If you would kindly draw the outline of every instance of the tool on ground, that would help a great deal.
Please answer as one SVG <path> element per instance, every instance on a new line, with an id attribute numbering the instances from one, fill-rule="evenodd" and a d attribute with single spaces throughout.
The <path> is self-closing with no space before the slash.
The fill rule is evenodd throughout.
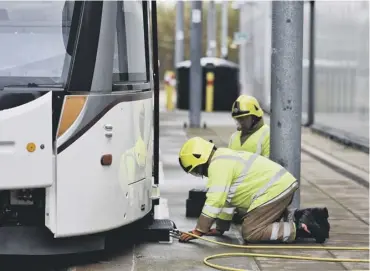
<path id="1" fill-rule="evenodd" d="M 206 188 L 200 189 L 194 188 L 189 191 L 188 195 L 188 199 L 186 201 L 186 217 L 198 218 L 201 214 L 204 205 L 206 200 L 206 196 L 207 190 Z M 243 219 L 243 215 L 236 211 L 233 216 L 232 221 L 235 224 L 242 224 Z"/>
<path id="2" fill-rule="evenodd" d="M 370 260 L 366 259 L 359 259 L 337 258 L 324 258 L 308 256 L 299 256 L 289 255 L 273 254 L 249 253 L 238 253 L 234 252 L 232 253 L 224 253 L 212 255 L 204 258 L 203 263 L 208 266 L 219 270 L 236 271 L 245 271 L 245 269 L 241 269 L 224 266 L 217 264 L 212 263 L 208 260 L 219 258 L 232 257 L 254 257 L 275 258 L 279 258 L 295 260 L 308 260 L 312 261 L 335 262 L 348 262 L 369 263 Z M 195 238 L 208 242 L 224 246 L 233 248 L 250 249 L 258 249 L 295 250 L 348 250 L 365 251 L 369 251 L 369 247 L 349 247 L 337 246 L 339 247 L 331 246 L 319 246 L 285 245 L 240 245 L 232 244 L 221 242 L 198 236 L 198 235 L 174 229 L 171 233 L 171 236 L 178 238 L 183 233 L 187 234 Z"/>
<path id="3" fill-rule="evenodd" d="M 172 220 L 166 219 L 153 219 L 153 221 L 147 225 L 140 231 L 139 238 L 140 240 L 148 242 L 164 242 L 166 243 L 171 242 L 171 238 L 173 229 L 177 229 L 175 224 Z"/>
<path id="4" fill-rule="evenodd" d="M 206 200 L 206 197 L 207 189 L 198 189 L 194 188 L 189 191 L 189 195 L 187 200 L 186 201 L 186 217 L 199 217 L 201 213 Z"/>

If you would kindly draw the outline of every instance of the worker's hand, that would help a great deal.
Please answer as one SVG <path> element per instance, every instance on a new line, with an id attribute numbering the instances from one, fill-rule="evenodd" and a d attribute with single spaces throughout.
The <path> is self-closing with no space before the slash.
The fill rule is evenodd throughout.
<path id="1" fill-rule="evenodd" d="M 222 236 L 224 232 L 224 231 L 216 229 L 212 229 L 207 233 L 204 235 L 209 236 Z"/>
<path id="2" fill-rule="evenodd" d="M 182 233 L 180 237 L 179 242 L 187 242 L 191 240 L 196 239 L 196 238 L 185 233 Z M 196 230 L 193 230 L 188 232 L 198 236 L 202 236 L 203 234 L 203 233 Z"/>

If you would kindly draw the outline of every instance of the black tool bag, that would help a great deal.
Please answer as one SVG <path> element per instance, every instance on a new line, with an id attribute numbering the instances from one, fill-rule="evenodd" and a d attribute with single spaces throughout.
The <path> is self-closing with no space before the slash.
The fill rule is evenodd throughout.
<path id="1" fill-rule="evenodd" d="M 207 190 L 206 188 L 202 189 L 193 189 L 189 191 L 189 195 L 187 200 L 186 201 L 186 217 L 199 217 L 206 200 L 206 196 Z"/>

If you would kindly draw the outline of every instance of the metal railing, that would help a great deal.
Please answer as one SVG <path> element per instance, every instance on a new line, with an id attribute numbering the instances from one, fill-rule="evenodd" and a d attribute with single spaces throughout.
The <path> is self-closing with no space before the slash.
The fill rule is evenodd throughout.
<path id="1" fill-rule="evenodd" d="M 302 125 L 308 126 L 315 130 L 356 146 L 368 152 L 369 148 L 369 10 L 368 1 L 339 2 L 313 1 L 306 1 L 304 9 L 304 38 L 303 61 L 302 110 Z M 246 5 L 240 9 L 241 23 L 241 31 L 250 33 L 248 40 L 240 46 L 240 75 L 245 74 L 239 78 L 244 92 L 254 95 L 259 100 L 266 111 L 270 112 L 271 63 L 271 2 L 253 2 Z"/>

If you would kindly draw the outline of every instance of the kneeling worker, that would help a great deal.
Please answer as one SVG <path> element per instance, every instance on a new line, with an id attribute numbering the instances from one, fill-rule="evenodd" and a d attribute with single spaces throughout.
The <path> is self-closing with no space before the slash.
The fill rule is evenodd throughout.
<path id="1" fill-rule="evenodd" d="M 294 193 L 298 188 L 298 183 L 294 176 L 278 164 L 260 155 L 248 152 L 239 152 L 226 148 L 216 148 L 214 144 L 199 137 L 194 137 L 185 142 L 179 153 L 179 163 L 186 172 L 199 177 L 204 176 L 208 177 L 207 191 L 207 198 L 195 228 L 191 233 L 199 236 L 206 235 L 214 235 L 215 231 L 221 234 L 229 230 L 232 217 L 235 208 L 244 213 L 242 225 L 242 235 L 245 240 L 251 242 L 272 240 L 286 242 L 291 242 L 300 237 L 305 238 L 315 238 L 317 242 L 323 242 L 328 236 L 330 227 L 327 221 L 328 214 L 326 208 L 321 209 L 317 208 L 294 211 L 286 222 L 280 220 L 292 200 Z M 180 236 L 180 241 L 188 241 L 195 238 L 185 233 Z M 216 221 L 216 229 L 210 229 L 214 221 Z"/>
<path id="2" fill-rule="evenodd" d="M 232 109 L 232 116 L 237 124 L 237 131 L 231 135 L 228 147 L 234 150 L 246 151 L 259 154 L 268 158 L 270 154 L 270 127 L 264 123 L 263 116 L 263 112 L 256 98 L 246 95 L 240 95 L 233 104 Z"/>

